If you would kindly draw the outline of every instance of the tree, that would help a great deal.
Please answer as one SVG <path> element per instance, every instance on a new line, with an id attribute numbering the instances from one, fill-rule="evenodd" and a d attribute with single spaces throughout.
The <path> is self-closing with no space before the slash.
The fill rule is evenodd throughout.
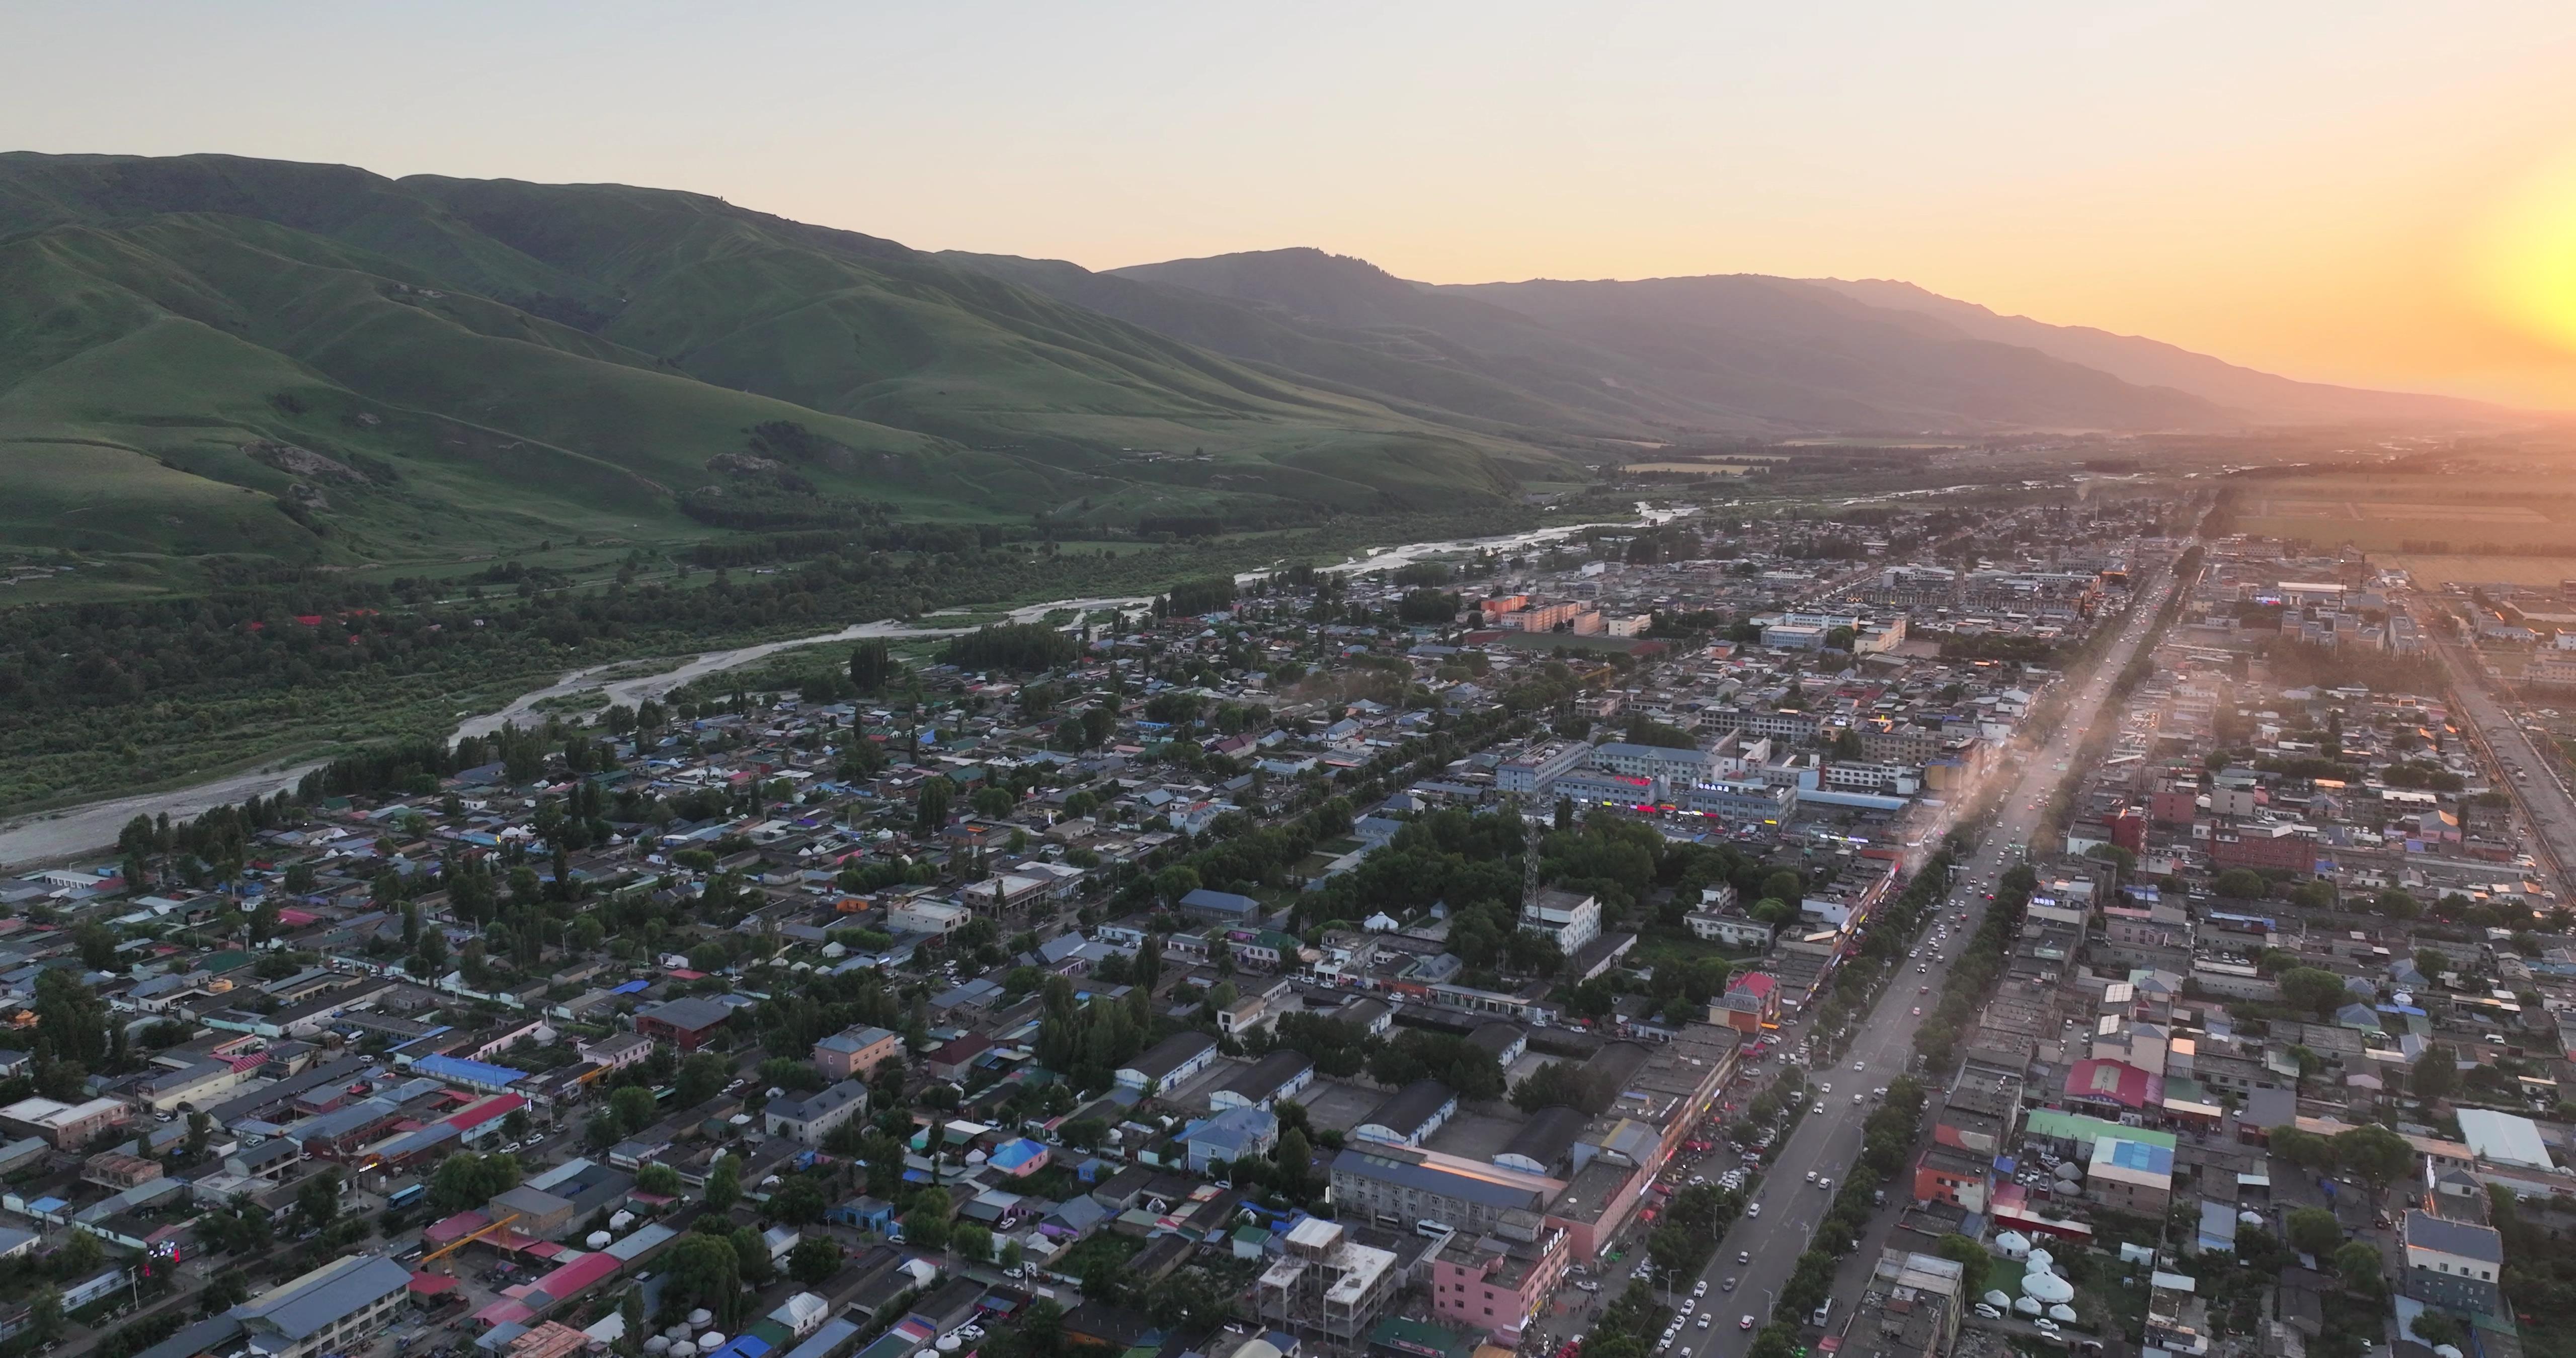
<path id="1" fill-rule="evenodd" d="M 1803 883 L 1797 871 L 1782 870 L 1771 873 L 1764 878 L 1756 899 L 1795 902 L 1803 898 Z"/>
<path id="2" fill-rule="evenodd" d="M 954 786 L 945 775 L 933 775 L 922 782 L 917 793 L 914 831 L 917 835 L 928 836 L 939 834 L 947 824 Z"/>
<path id="3" fill-rule="evenodd" d="M 2333 1148 L 2325 1137 L 2286 1124 L 2269 1130 L 2267 1137 L 2271 1151 L 2297 1167 L 2312 1170 L 2324 1167 L 2333 1161 Z"/>
<path id="4" fill-rule="evenodd" d="M 906 1243 L 925 1249 L 943 1248 L 949 1240 L 949 1219 L 953 1209 L 949 1194 L 944 1189 L 934 1187 L 921 1192 L 901 1219 Z"/>
<path id="5" fill-rule="evenodd" d="M 714 1097 L 723 1090 L 730 1067 L 721 1056 L 709 1052 L 693 1053 L 683 1061 L 674 1083 L 673 1105 L 679 1109 L 692 1109 Z"/>
<path id="6" fill-rule="evenodd" d="M 702 1196 L 704 1203 L 710 1212 L 724 1213 L 739 1197 L 739 1159 L 729 1154 L 719 1159 L 710 1169 Z"/>
<path id="7" fill-rule="evenodd" d="M 2411 920 L 2419 917 L 2422 912 L 2420 903 L 2410 894 L 2400 889 L 2391 887 L 2380 891 L 2374 899 L 2374 909 L 2380 914 L 2404 920 Z"/>
<path id="8" fill-rule="evenodd" d="M 87 1231 L 75 1230 L 70 1232 L 63 1246 L 57 1250 L 51 1262 L 55 1276 L 65 1282 L 84 1279 L 99 1271 L 104 1261 L 104 1250 L 98 1238 Z"/>
<path id="9" fill-rule="evenodd" d="M 2286 1220 L 2286 1233 L 2292 1247 L 2321 1261 L 2329 1259 L 2344 1240 L 2343 1230 L 2332 1212 L 2322 1208 L 2307 1207 L 2294 1210 Z"/>
<path id="10" fill-rule="evenodd" d="M 2457 1317 L 2426 1308 L 2418 1314 L 2408 1327 L 2415 1337 L 2430 1346 L 2450 1345 L 2456 1348 L 2465 1346 L 2468 1337 L 2465 1328 Z"/>
<path id="11" fill-rule="evenodd" d="M 2310 1011 L 2321 1018 L 2328 1017 L 2349 998 L 2344 978 L 2334 972 L 2319 968 L 2301 967 L 2283 973 L 2277 981 L 2285 1003 Z"/>
<path id="12" fill-rule="evenodd" d="M 888 643 L 883 639 L 868 639 L 860 642 L 851 653 L 848 669 L 850 681 L 863 694 L 874 694 L 894 676 L 897 667 L 890 654 Z"/>
<path id="13" fill-rule="evenodd" d="M 327 1169 L 321 1173 L 310 1176 L 299 1185 L 296 1196 L 296 1210 L 309 1228 L 318 1230 L 328 1226 L 340 1213 L 341 1174 L 337 1169 Z"/>
<path id="14" fill-rule="evenodd" d="M 2417 1165 L 2417 1154 L 2411 1144 L 2395 1132 L 2373 1123 L 2336 1135 L 2331 1141 L 2337 1162 L 2373 1189 L 2375 1195 L 2382 1194 L 2391 1183 L 2408 1174 Z"/>
<path id="15" fill-rule="evenodd" d="M 810 1224 L 821 1220 L 829 1206 L 827 1197 L 820 1185 L 804 1174 L 790 1177 L 771 1193 L 765 1208 L 766 1214 L 773 1220 L 794 1225 Z"/>
<path id="16" fill-rule="evenodd" d="M 742 1273 L 733 1243 L 727 1235 L 692 1231 L 673 1243 L 664 1255 L 665 1288 L 677 1289 L 678 1297 L 710 1309 L 727 1330 L 733 1329 L 739 1316 L 742 1293 Z"/>
<path id="17" fill-rule="evenodd" d="M 840 1246 L 828 1236 L 804 1236 L 790 1252 L 788 1270 L 792 1280 L 806 1287 L 817 1286 L 832 1277 L 842 1266 L 843 1256 Z"/>
<path id="18" fill-rule="evenodd" d="M 638 1085 L 630 1085 L 614 1091 L 609 1098 L 608 1107 L 623 1134 L 631 1135 L 651 1125 L 658 1113 L 658 1103 L 651 1089 Z"/>
<path id="19" fill-rule="evenodd" d="M 669 1165 L 656 1161 L 644 1163 L 639 1169 L 636 1180 L 637 1189 L 647 1194 L 674 1199 L 682 1193 L 684 1186 L 677 1171 Z"/>
<path id="20" fill-rule="evenodd" d="M 2332 1266 L 2348 1290 L 2374 1298 L 2384 1289 L 2384 1262 L 2379 1248 L 2367 1241 L 2350 1241 L 2343 1246 L 2333 1255 Z"/>
<path id="21" fill-rule="evenodd" d="M 64 1327 L 65 1315 L 60 1292 L 55 1287 L 39 1287 L 29 1298 L 27 1318 L 25 1324 L 27 1334 L 38 1340 L 49 1340 L 60 1334 Z"/>
<path id="22" fill-rule="evenodd" d="M 2219 895 L 2240 900 L 2262 900 L 2270 894 L 2270 882 L 2259 873 L 2247 868 L 2234 868 L 2221 873 L 2212 882 L 2213 890 Z"/>
<path id="23" fill-rule="evenodd" d="M 972 1263 L 982 1264 L 991 1262 L 993 1255 L 993 1237 L 988 1229 L 980 1225 L 961 1223 L 952 1227 L 948 1247 L 951 1252 Z"/>
<path id="24" fill-rule="evenodd" d="M 2428 1104 L 2438 1102 L 2449 1095 L 2457 1085 L 2458 1074 L 2455 1056 L 2447 1045 L 2433 1044 L 2428 1046 L 2411 1070 L 2410 1083 L 2416 1097 Z"/>
<path id="25" fill-rule="evenodd" d="M 74 939 L 84 965 L 92 971 L 118 971 L 117 954 L 119 940 L 115 932 L 103 922 L 95 919 L 81 921 L 74 931 Z"/>

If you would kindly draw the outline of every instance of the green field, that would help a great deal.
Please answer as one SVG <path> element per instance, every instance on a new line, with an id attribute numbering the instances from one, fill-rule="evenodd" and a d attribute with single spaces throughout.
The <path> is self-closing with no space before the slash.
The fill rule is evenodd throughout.
<path id="1" fill-rule="evenodd" d="M 2233 487 L 2236 532 L 2303 539 L 2322 548 L 2347 544 L 2373 552 L 2459 557 L 2504 555 L 2521 548 L 2576 546 L 2576 478 L 2474 472 L 2462 474 L 2329 474 L 2241 479 Z"/>

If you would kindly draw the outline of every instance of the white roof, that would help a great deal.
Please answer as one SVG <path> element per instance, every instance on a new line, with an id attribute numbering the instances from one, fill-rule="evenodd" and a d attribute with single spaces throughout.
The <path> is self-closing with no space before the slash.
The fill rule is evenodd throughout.
<path id="1" fill-rule="evenodd" d="M 2527 1118 L 2486 1109 L 2465 1108 L 2458 1110 L 2458 1118 L 2465 1141 L 2479 1157 L 2505 1164 L 2544 1169 L 2555 1168 L 2535 1122 Z"/>

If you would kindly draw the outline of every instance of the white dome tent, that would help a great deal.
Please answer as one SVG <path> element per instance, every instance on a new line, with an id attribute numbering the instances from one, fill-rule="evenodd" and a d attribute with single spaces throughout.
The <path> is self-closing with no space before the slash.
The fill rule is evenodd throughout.
<path id="1" fill-rule="evenodd" d="M 2054 1255 L 2042 1247 L 2029 1250 L 2026 1259 L 2028 1271 L 2045 1272 L 2053 1270 Z"/>
<path id="2" fill-rule="evenodd" d="M 1998 1235 L 1995 1240 L 1995 1250 L 2008 1259 L 2019 1260 L 2030 1254 L 2031 1244 L 2029 1239 L 2016 1232 L 2007 1231 Z"/>
<path id="3" fill-rule="evenodd" d="M 2041 1304 L 2029 1297 L 2025 1296 L 2014 1302 L 2014 1309 L 2026 1315 L 2037 1316 L 2041 1314 L 2042 1310 Z"/>
<path id="4" fill-rule="evenodd" d="M 2025 1276 L 2023 1289 L 2030 1298 L 2044 1304 L 2058 1304 L 2071 1301 L 2075 1289 L 2065 1280 L 2050 1274 L 2033 1273 Z"/>
<path id="5" fill-rule="evenodd" d="M 2057 1304 L 2047 1307 L 2047 1313 L 2050 1318 L 2057 1321 L 2071 1323 L 2078 1319 L 2077 1313 L 2069 1306 L 2062 1304 Z"/>
<path id="6" fill-rule="evenodd" d="M 2002 1290 L 1998 1289 L 1987 1292 L 1982 1299 L 1985 1303 L 1999 1310 L 2007 1308 L 2011 1305 L 2012 1298 Z"/>

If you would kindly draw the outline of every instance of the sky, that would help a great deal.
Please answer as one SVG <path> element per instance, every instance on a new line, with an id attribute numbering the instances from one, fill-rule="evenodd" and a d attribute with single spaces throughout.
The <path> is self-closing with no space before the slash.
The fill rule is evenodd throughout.
<path id="1" fill-rule="evenodd" d="M 15 63 L 0 90 L 0 147 L 53 152 L 234 153 L 419 173 L 676 187 L 917 246 L 1064 258 L 1094 268 L 1240 250 L 1312 245 L 1431 282 L 1753 273 L 1902 279 L 2003 312 L 2145 335 L 2296 377 L 2576 410 L 2576 79 L 2576 6 L 2561 0 L 2431 3 L 1812 0 L 1798 5 L 1634 2 L 979 3 L 513 4 L 39 3 L 0 18 Z"/>

